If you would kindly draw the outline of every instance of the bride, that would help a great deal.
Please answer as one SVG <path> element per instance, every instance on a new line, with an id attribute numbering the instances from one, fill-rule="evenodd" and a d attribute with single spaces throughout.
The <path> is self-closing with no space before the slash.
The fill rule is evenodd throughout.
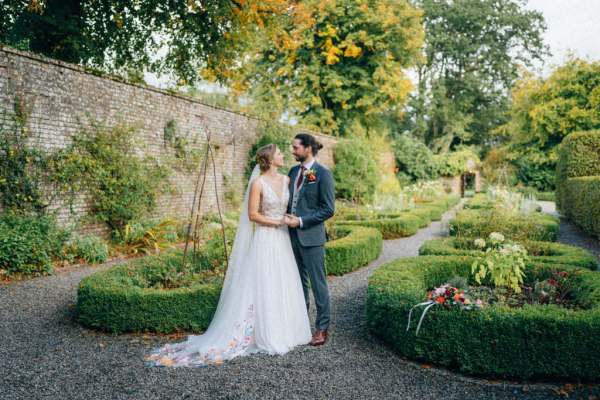
<path id="1" fill-rule="evenodd" d="M 238 356 L 261 352 L 269 354 L 284 354 L 297 345 L 306 344 L 311 340 L 311 331 L 301 283 L 289 236 L 285 214 L 289 198 L 289 177 L 278 173 L 277 169 L 283 165 L 283 155 L 276 145 L 268 144 L 257 151 L 257 162 L 247 187 L 234 243 L 216 312 L 206 332 L 201 335 L 190 335 L 185 342 L 171 344 L 155 349 L 146 359 L 149 366 L 165 366 L 169 367 L 192 366 L 197 367 L 220 363 Z"/>

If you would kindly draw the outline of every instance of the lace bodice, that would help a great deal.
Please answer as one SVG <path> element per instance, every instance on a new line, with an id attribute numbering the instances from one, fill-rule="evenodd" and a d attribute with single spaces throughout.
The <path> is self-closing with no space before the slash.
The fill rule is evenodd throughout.
<path id="1" fill-rule="evenodd" d="M 278 188 L 272 187 L 268 181 L 262 177 L 257 178 L 261 181 L 262 189 L 262 198 L 260 208 L 260 212 L 264 215 L 271 218 L 281 218 L 285 214 L 289 198 L 289 191 L 287 187 L 288 178 L 284 177 L 282 185 Z"/>

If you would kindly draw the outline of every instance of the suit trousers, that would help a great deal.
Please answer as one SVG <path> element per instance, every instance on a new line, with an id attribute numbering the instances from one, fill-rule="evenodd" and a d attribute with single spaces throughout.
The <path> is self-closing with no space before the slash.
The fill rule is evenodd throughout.
<path id="1" fill-rule="evenodd" d="M 292 247 L 296 260 L 302 284 L 307 310 L 310 310 L 309 289 L 309 281 L 315 301 L 317 313 L 315 326 L 316 330 L 324 330 L 328 329 L 330 318 L 330 298 L 327 283 L 325 269 L 325 250 L 324 246 L 317 246 L 305 247 L 300 244 L 297 233 L 297 229 L 291 228 L 290 233 Z"/>

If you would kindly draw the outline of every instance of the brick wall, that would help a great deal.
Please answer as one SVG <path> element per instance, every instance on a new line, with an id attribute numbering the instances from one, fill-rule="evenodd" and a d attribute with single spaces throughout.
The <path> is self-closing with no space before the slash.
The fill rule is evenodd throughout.
<path id="1" fill-rule="evenodd" d="M 0 109 L 11 110 L 15 96 L 23 100 L 29 112 L 27 126 L 33 132 L 35 143 L 49 151 L 68 146 L 72 134 L 94 121 L 99 121 L 110 127 L 122 123 L 137 127 L 138 135 L 137 152 L 150 154 L 158 158 L 165 156 L 174 150 L 164 145 L 164 128 L 169 121 L 174 120 L 179 134 L 186 136 L 190 142 L 197 142 L 189 146 L 202 149 L 205 144 L 207 132 L 211 132 L 212 143 L 216 145 L 217 186 L 221 199 L 225 190 L 243 191 L 244 182 L 243 175 L 249 151 L 257 136 L 257 128 L 259 121 L 255 118 L 219 108 L 206 105 L 196 100 L 146 85 L 128 83 L 117 77 L 95 75 L 78 66 L 54 60 L 5 47 L 0 47 Z M 177 193 L 163 196 L 160 201 L 155 215 L 180 217 L 187 217 L 191 206 L 195 179 L 195 175 L 178 172 L 173 174 L 172 181 Z M 60 222 L 64 225 L 75 225 L 80 232 L 106 233 L 104 226 L 81 222 L 80 218 L 87 215 L 88 205 L 84 194 L 79 194 L 75 204 L 75 212 L 71 213 L 63 200 L 56 200 L 51 207 L 58 212 Z M 333 138 L 317 134 L 327 148 L 323 149 L 319 159 L 329 166 L 333 164 L 332 147 L 336 142 Z M 215 210 L 214 180 L 209 176 L 207 180 L 208 194 L 203 202 L 205 210 Z"/>

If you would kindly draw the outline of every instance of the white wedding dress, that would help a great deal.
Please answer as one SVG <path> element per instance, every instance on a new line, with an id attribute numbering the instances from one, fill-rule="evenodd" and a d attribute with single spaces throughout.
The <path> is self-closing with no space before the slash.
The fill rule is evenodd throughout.
<path id="1" fill-rule="evenodd" d="M 208 329 L 202 335 L 189 335 L 186 341 L 164 346 L 153 350 L 150 356 L 146 357 L 149 366 L 161 366 L 176 367 L 183 366 L 198 367 L 221 363 L 235 357 L 254 353 L 283 354 L 298 345 L 307 344 L 311 339 L 311 331 L 299 274 L 291 245 L 287 226 L 273 227 L 260 226 L 249 221 L 247 209 L 249 188 L 254 179 L 258 179 L 262 188 L 260 211 L 263 215 L 273 218 L 281 218 L 286 211 L 289 198 L 288 177 L 284 178 L 282 188 L 273 188 L 260 174 L 256 166 L 249 181 L 241 212 L 238 228 L 217 309 Z"/>

